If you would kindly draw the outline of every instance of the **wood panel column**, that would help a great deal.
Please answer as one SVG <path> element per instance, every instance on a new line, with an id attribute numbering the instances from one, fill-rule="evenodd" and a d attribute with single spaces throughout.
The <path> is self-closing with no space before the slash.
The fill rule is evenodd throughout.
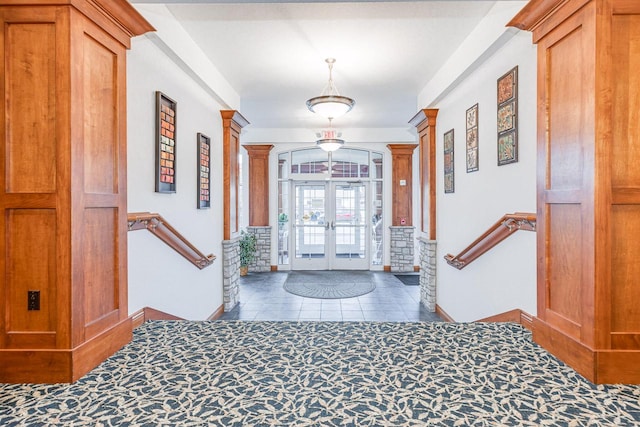
<path id="1" fill-rule="evenodd" d="M 274 145 L 242 145 L 247 150 L 249 159 L 248 179 L 249 213 L 249 226 L 269 226 L 269 154 Z"/>
<path id="2" fill-rule="evenodd" d="M 438 109 L 422 109 L 408 122 L 417 128 L 419 139 L 420 195 L 421 195 L 421 222 L 420 220 L 421 231 L 427 233 L 429 239 L 436 240 L 436 150 L 435 146 L 436 136 L 436 118 L 438 113 Z"/>
<path id="3" fill-rule="evenodd" d="M 239 231 L 238 192 L 238 158 L 240 146 L 240 133 L 242 128 L 250 123 L 236 110 L 221 110 L 223 129 L 223 202 L 224 206 L 223 211 L 223 221 L 224 227 L 223 236 L 224 240 L 229 240 L 237 235 Z"/>
<path id="4" fill-rule="evenodd" d="M 533 40 L 538 46 L 538 150 L 537 197 L 538 307 L 533 326 L 534 340 L 590 380 L 597 383 L 640 383 L 640 262 L 640 159 L 640 123 L 638 119 L 640 92 L 640 2 L 629 0 L 531 0 L 509 24 L 533 32 Z"/>
<path id="5" fill-rule="evenodd" d="M 55 2 L 26 0 L 19 1 L 0 0 L 2 79 L 0 83 L 0 142 L 3 155 L 0 164 L 0 278 L 0 382 L 74 382 L 131 340 L 132 332 L 127 303 L 126 51 L 130 46 L 130 37 L 154 30 L 126 0 L 59 0 Z"/>
<path id="6" fill-rule="evenodd" d="M 392 214 L 391 225 L 396 226 L 412 226 L 412 178 L 413 152 L 418 145 L 412 144 L 389 144 L 386 146 L 390 149 L 392 156 Z"/>

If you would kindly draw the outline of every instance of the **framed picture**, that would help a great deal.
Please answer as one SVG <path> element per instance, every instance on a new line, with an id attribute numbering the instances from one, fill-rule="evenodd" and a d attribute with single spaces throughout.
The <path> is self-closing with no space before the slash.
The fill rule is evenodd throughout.
<path id="1" fill-rule="evenodd" d="M 156 170 L 155 191 L 162 193 L 175 193 L 176 189 L 176 137 L 177 115 L 177 102 L 158 91 L 156 93 Z"/>
<path id="2" fill-rule="evenodd" d="M 497 144 L 498 166 L 518 162 L 517 114 L 518 74 L 518 67 L 516 66 L 498 79 L 497 84 Z"/>
<path id="3" fill-rule="evenodd" d="M 466 111 L 466 169 L 467 173 L 474 172 L 479 170 L 478 147 L 479 143 L 478 138 L 478 104 L 476 104 Z"/>
<path id="4" fill-rule="evenodd" d="M 211 151 L 210 138 L 201 133 L 197 133 L 197 169 L 198 173 L 197 176 L 198 198 L 197 208 L 200 209 L 210 208 L 210 153 Z"/>
<path id="5" fill-rule="evenodd" d="M 454 193 L 455 188 L 454 185 L 454 129 L 452 129 L 444 134 L 444 193 Z"/>

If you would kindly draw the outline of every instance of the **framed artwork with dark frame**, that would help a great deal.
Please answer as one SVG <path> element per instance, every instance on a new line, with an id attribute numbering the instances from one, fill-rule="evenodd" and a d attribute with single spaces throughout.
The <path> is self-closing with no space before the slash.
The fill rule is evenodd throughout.
<path id="1" fill-rule="evenodd" d="M 479 118 L 478 103 L 466 110 L 466 173 L 479 171 L 478 144 L 479 146 L 478 135 L 478 120 Z"/>
<path id="2" fill-rule="evenodd" d="M 452 129 L 444 134 L 444 193 L 454 193 L 455 189 L 454 184 L 454 129 Z"/>
<path id="3" fill-rule="evenodd" d="M 517 114 L 518 76 L 518 65 L 497 80 L 497 144 L 498 166 L 518 162 Z"/>
<path id="4" fill-rule="evenodd" d="M 197 208 L 200 209 L 210 208 L 210 155 L 211 149 L 210 138 L 201 133 L 197 133 L 197 168 L 198 172 L 197 176 L 198 198 Z"/>
<path id="5" fill-rule="evenodd" d="M 173 100 L 159 91 L 156 91 L 156 170 L 155 191 L 162 193 L 176 193 L 176 140 L 177 118 L 177 103 Z"/>

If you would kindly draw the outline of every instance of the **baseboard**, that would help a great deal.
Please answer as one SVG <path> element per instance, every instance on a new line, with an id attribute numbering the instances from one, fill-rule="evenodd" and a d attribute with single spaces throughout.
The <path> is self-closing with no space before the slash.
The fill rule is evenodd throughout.
<path id="1" fill-rule="evenodd" d="M 278 266 L 276 265 L 272 265 L 270 266 L 271 272 L 279 271 L 278 270 Z"/>
<path id="2" fill-rule="evenodd" d="M 420 266 L 414 266 L 413 268 L 414 272 L 420 272 Z"/>
<path id="3" fill-rule="evenodd" d="M 150 320 L 186 320 L 181 318 L 159 310 L 154 309 L 150 307 L 144 307 L 144 308 L 136 312 L 129 316 L 132 321 L 132 325 L 134 329 L 142 325 L 145 321 Z M 217 312 L 219 309 L 215 311 Z"/>
<path id="4" fill-rule="evenodd" d="M 224 305 L 220 305 L 207 319 L 208 320 L 215 320 L 221 317 L 224 313 Z"/>
<path id="5" fill-rule="evenodd" d="M 455 322 L 452 317 L 447 314 L 440 306 L 436 304 L 436 314 L 438 314 L 444 321 L 453 323 Z"/>
<path id="6" fill-rule="evenodd" d="M 391 267 L 390 265 L 386 265 L 383 267 L 383 271 L 386 272 L 391 272 Z"/>
<path id="7" fill-rule="evenodd" d="M 515 309 L 475 321 L 477 322 L 509 322 L 518 323 L 529 330 L 533 330 L 533 319 L 531 315 L 520 309 Z M 444 320 L 448 322 L 455 322 L 455 320 L 444 311 L 440 306 L 436 304 L 436 313 Z"/>
<path id="8" fill-rule="evenodd" d="M 533 330 L 533 320 L 531 315 L 527 313 L 520 309 L 514 309 L 509 311 L 492 316 L 477 320 L 477 322 L 510 322 L 517 323 L 521 325 L 529 330 Z"/>
<path id="9" fill-rule="evenodd" d="M 132 326 L 130 318 L 126 318 L 113 326 L 75 348 L 71 349 L 30 348 L 26 349 L 0 349 L 0 383 L 73 383 L 90 371 L 132 340 Z"/>
<path id="10" fill-rule="evenodd" d="M 145 309 L 143 308 L 130 315 L 129 317 L 131 318 L 132 322 L 132 328 L 135 329 L 143 324 L 145 320 Z"/>

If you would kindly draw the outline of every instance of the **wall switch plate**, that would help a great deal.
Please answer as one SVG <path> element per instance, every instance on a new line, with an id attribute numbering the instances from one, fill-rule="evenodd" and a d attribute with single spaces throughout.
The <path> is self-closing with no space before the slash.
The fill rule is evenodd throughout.
<path id="1" fill-rule="evenodd" d="M 30 291 L 32 290 L 28 291 L 28 309 L 29 311 L 36 310 L 40 310 L 40 291 Z"/>

